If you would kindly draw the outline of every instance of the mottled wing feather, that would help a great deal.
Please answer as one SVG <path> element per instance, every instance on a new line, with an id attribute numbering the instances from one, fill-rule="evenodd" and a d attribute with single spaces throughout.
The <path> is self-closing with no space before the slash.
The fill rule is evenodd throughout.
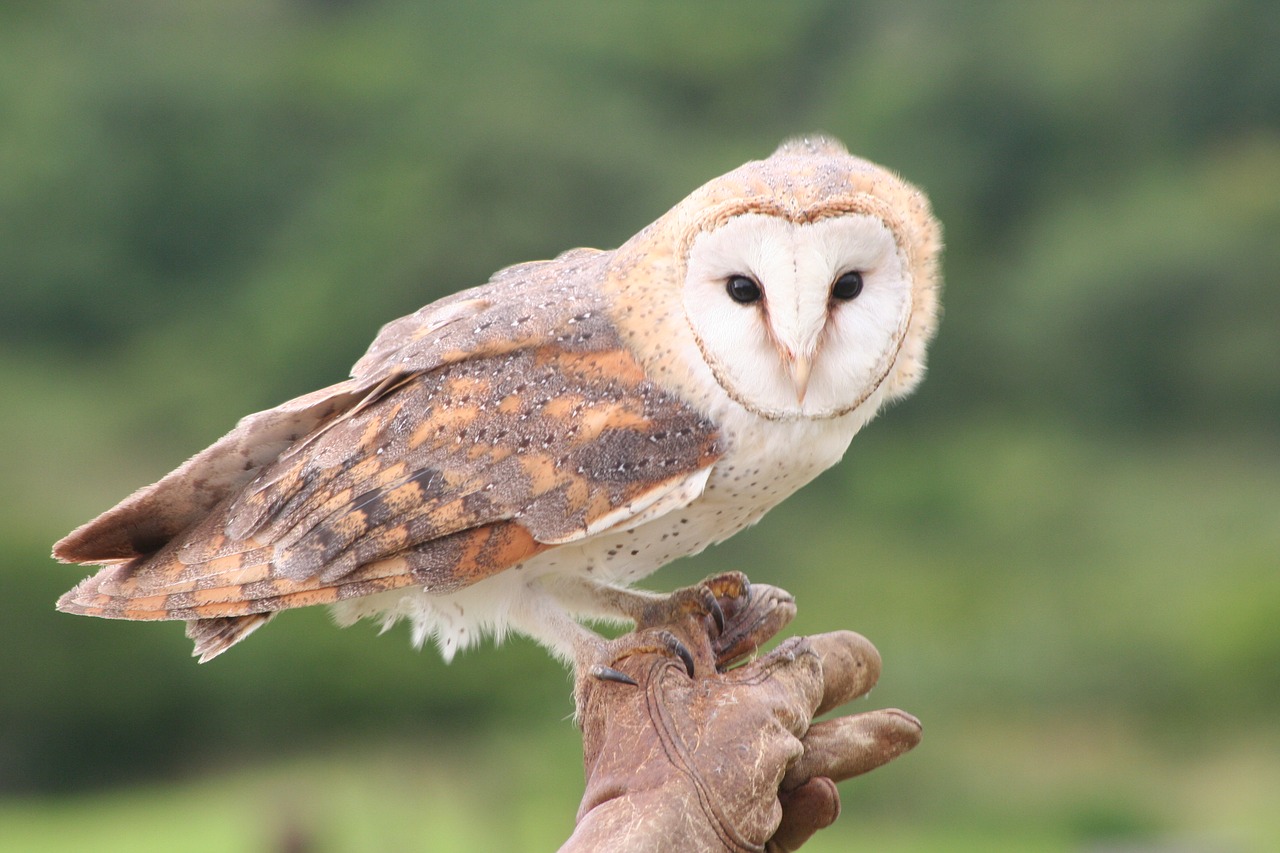
<path id="1" fill-rule="evenodd" d="M 596 290 L 581 284 L 600 272 L 601 253 L 576 252 L 556 261 L 519 267 L 478 288 L 387 326 L 342 389 L 346 409 L 319 418 L 230 487 L 219 490 L 216 503 L 151 554 L 120 553 L 128 562 L 106 568 L 63 597 L 59 607 L 73 612 L 129 619 L 186 619 L 198 645 L 215 654 L 264 622 L 254 614 L 336 601 L 412 585 L 442 593 L 457 590 L 552 547 L 683 506 L 697 497 L 720 450 L 716 429 L 705 417 L 650 382 L 601 309 Z M 125 504 L 107 515 L 134 524 Z M 177 472 L 150 489 L 174 490 Z M 83 560 L 89 550 L 65 551 Z"/>
<path id="2" fill-rule="evenodd" d="M 176 619 L 193 621 L 217 618 L 234 618 L 317 604 L 331 604 L 347 599 L 419 584 L 444 592 L 480 580 L 494 564 L 512 565 L 550 546 L 539 543 L 515 523 L 499 523 L 460 532 L 360 567 L 336 582 L 299 581 L 273 576 L 269 563 L 258 563 L 221 575 L 208 573 L 196 581 L 183 577 L 182 565 L 162 552 L 141 566 L 122 565 L 105 568 L 63 597 L 62 609 L 86 615 L 138 620 Z M 165 581 L 175 576 L 179 579 L 171 584 Z"/>
<path id="3" fill-rule="evenodd" d="M 552 260 L 523 263 L 498 271 L 487 284 L 451 295 L 387 324 L 351 371 L 357 381 L 415 371 L 429 370 L 444 364 L 472 357 L 480 349 L 494 355 L 543 342 L 546 336 L 553 335 L 566 320 L 583 313 L 593 313 L 600 308 L 598 293 L 592 285 L 602 279 L 613 252 L 575 248 Z"/>
<path id="4" fill-rule="evenodd" d="M 321 426 L 353 412 L 377 397 L 406 374 L 392 364 L 380 364 L 381 370 L 354 371 L 350 380 L 293 399 L 272 409 L 244 416 L 230 433 L 158 481 L 135 492 L 112 509 L 86 523 L 55 544 L 52 555 L 63 562 L 97 564 L 132 560 L 152 553 L 210 513 L 217 504 L 252 480 L 262 469 L 303 438 L 322 434 Z M 361 363 L 365 363 L 373 353 L 390 354 L 409 339 L 425 341 L 445 327 L 483 311 L 490 303 L 476 295 L 482 287 L 427 306 L 414 314 L 386 325 Z"/>

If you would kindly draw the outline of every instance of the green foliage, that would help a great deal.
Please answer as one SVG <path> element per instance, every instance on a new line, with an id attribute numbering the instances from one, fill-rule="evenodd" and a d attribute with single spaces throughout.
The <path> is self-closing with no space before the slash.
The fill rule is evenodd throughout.
<path id="1" fill-rule="evenodd" d="M 947 229 L 945 317 L 923 390 L 857 439 L 847 461 L 749 532 L 652 579 L 667 588 L 732 565 L 793 590 L 802 605 L 797 632 L 857 627 L 882 648 L 887 670 L 873 701 L 919 712 L 929 733 L 917 754 L 845 789 L 850 814 L 822 848 L 897 850 L 1057 849 L 1163 837 L 1210 837 L 1249 850 L 1280 844 L 1268 792 L 1280 783 L 1274 727 L 1280 672 L 1280 288 L 1280 6 L 1266 0 L 1040 4 L 935 2 L 479 3 L 148 1 L 131 3 L 12 3 L 0 8 L 0 235 L 0 478 L 9 497 L 0 519 L 0 571 L 7 586 L 0 636 L 0 791 L 61 796 L 0 803 L 0 848 L 142 846 L 129 824 L 153 821 L 158 844 L 185 831 L 216 849 L 249 849 L 268 837 L 235 827 L 235 814 L 264 790 L 299 789 L 299 820 L 327 828 L 335 849 L 362 849 L 360 830 L 385 816 L 384 848 L 546 848 L 563 835 L 577 795 L 576 749 L 563 670 L 523 640 L 470 653 L 451 667 L 367 626 L 337 633 L 321 613 L 290 613 L 215 664 L 197 668 L 176 625 L 114 624 L 55 615 L 51 602 L 79 576 L 46 560 L 51 541 L 217 437 L 240 415 L 341 378 L 380 324 L 514 263 L 580 245 L 615 246 L 700 183 L 800 132 L 823 129 L 927 188 Z M 190 780 L 217 767 L 226 777 L 173 789 L 156 780 Z"/>

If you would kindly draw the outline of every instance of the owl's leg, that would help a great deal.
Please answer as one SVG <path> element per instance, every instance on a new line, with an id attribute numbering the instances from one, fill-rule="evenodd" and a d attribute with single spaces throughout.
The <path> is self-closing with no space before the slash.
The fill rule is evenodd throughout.
<path id="1" fill-rule="evenodd" d="M 639 629 L 672 623 L 688 616 L 709 616 L 720 630 L 725 624 L 724 608 L 718 599 L 735 600 L 749 595 L 750 583 L 742 572 L 730 572 L 709 578 L 697 584 L 667 593 L 652 592 L 617 586 L 574 574 L 545 578 L 548 590 L 570 610 L 588 618 L 611 621 L 631 621 Z"/>
<path id="2" fill-rule="evenodd" d="M 570 611 L 591 618 L 633 621 L 637 630 L 682 624 L 691 619 L 705 622 L 717 668 L 723 669 L 754 652 L 793 618 L 796 611 L 793 597 L 784 590 L 765 584 L 752 585 L 741 572 L 729 572 L 713 576 L 697 584 L 668 593 L 655 593 L 614 586 L 578 576 L 557 579 L 550 590 Z"/>
<path id="3" fill-rule="evenodd" d="M 662 654 L 679 660 L 692 678 L 696 669 L 693 653 L 675 635 L 665 630 L 634 632 L 613 640 L 608 640 L 575 620 L 560 599 L 535 581 L 513 605 L 508 615 L 509 625 L 536 640 L 573 667 L 575 676 L 575 713 L 581 712 L 582 698 L 586 695 L 584 679 L 590 678 L 634 684 L 634 680 L 609 665 L 631 654 L 650 653 Z M 701 668 L 713 665 L 708 652 L 699 655 Z"/>

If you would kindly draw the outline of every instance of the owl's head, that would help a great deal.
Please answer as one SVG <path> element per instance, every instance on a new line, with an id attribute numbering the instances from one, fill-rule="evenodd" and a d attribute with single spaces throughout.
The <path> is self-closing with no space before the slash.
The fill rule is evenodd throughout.
<path id="1" fill-rule="evenodd" d="M 728 396 L 752 412 L 770 419 L 831 418 L 911 392 L 923 376 L 926 347 L 935 330 L 938 310 L 940 230 L 924 194 L 889 171 L 851 155 L 835 140 L 818 137 L 788 141 L 766 160 L 751 162 L 701 187 L 655 224 L 649 236 L 671 235 L 668 271 L 677 284 L 683 315 L 703 360 Z"/>

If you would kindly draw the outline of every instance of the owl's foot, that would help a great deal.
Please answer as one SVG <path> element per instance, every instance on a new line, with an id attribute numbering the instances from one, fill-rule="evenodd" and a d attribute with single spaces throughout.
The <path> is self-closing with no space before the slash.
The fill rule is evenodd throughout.
<path id="1" fill-rule="evenodd" d="M 767 584 L 751 584 L 743 595 L 721 599 L 726 626 L 711 642 L 718 669 L 722 671 L 753 655 L 761 646 L 784 628 L 796 615 L 797 610 L 793 596 L 783 589 Z"/>
<path id="2" fill-rule="evenodd" d="M 692 655 L 687 646 L 677 637 L 668 631 L 657 629 L 638 633 L 631 633 L 612 641 L 605 641 L 598 651 L 600 661 L 584 668 L 586 675 L 599 680 L 610 681 L 635 686 L 636 682 L 624 673 L 615 668 L 614 664 L 629 656 L 637 654 L 659 654 L 678 659 L 690 677 L 694 677 L 695 665 Z"/>
<path id="3" fill-rule="evenodd" d="M 726 572 L 665 595 L 625 591 L 617 602 L 621 610 L 635 621 L 637 631 L 649 628 L 682 627 L 681 636 L 706 637 L 706 651 L 694 649 L 694 659 L 705 658 L 710 666 L 722 671 L 750 655 L 791 621 L 796 612 L 794 600 L 785 590 L 765 584 L 751 584 L 744 573 Z"/>
<path id="4" fill-rule="evenodd" d="M 664 629 L 650 629 L 629 633 L 613 640 L 606 640 L 597 635 L 579 644 L 575 654 L 575 683 L 574 688 L 575 720 L 582 722 L 585 699 L 593 689 L 592 681 L 607 681 L 630 687 L 638 686 L 636 681 L 616 667 L 619 663 L 630 656 L 656 654 L 677 661 L 691 679 L 697 670 L 693 654 L 685 643 L 673 633 Z"/>
<path id="5" fill-rule="evenodd" d="M 664 594 L 648 594 L 628 602 L 630 615 L 636 624 L 636 630 L 682 622 L 687 619 L 710 619 L 708 629 L 719 635 L 727 628 L 725 608 L 732 608 L 734 601 L 749 596 L 751 585 L 745 574 L 738 572 L 729 572 L 710 577 L 699 583 Z"/>
<path id="6" fill-rule="evenodd" d="M 581 635 L 576 652 L 575 706 L 580 713 L 590 680 L 607 681 L 635 687 L 635 681 L 616 666 L 630 655 L 655 653 L 678 661 L 691 678 L 723 671 L 751 655 L 789 623 L 796 613 L 794 598 L 784 590 L 767 584 L 751 584 L 741 572 L 728 572 L 664 595 L 619 589 L 613 603 L 626 611 L 637 623 L 634 631 L 614 640 L 605 640 L 591 632 Z"/>
<path id="7" fill-rule="evenodd" d="M 696 678 L 723 671 L 750 656 L 791 621 L 797 611 L 793 597 L 782 589 L 765 584 L 751 584 L 742 572 L 727 572 L 667 594 L 640 591 L 592 582 L 560 580 L 553 595 L 533 595 L 523 601 L 524 607 L 511 613 L 512 624 L 540 641 L 574 664 L 576 698 L 586 695 L 584 684 L 602 680 L 627 685 L 630 679 L 613 664 L 636 652 L 658 653 L 680 661 L 682 668 Z M 586 613 L 605 618 L 626 618 L 635 622 L 635 631 L 612 641 L 604 638 L 568 615 L 572 612 Z"/>

